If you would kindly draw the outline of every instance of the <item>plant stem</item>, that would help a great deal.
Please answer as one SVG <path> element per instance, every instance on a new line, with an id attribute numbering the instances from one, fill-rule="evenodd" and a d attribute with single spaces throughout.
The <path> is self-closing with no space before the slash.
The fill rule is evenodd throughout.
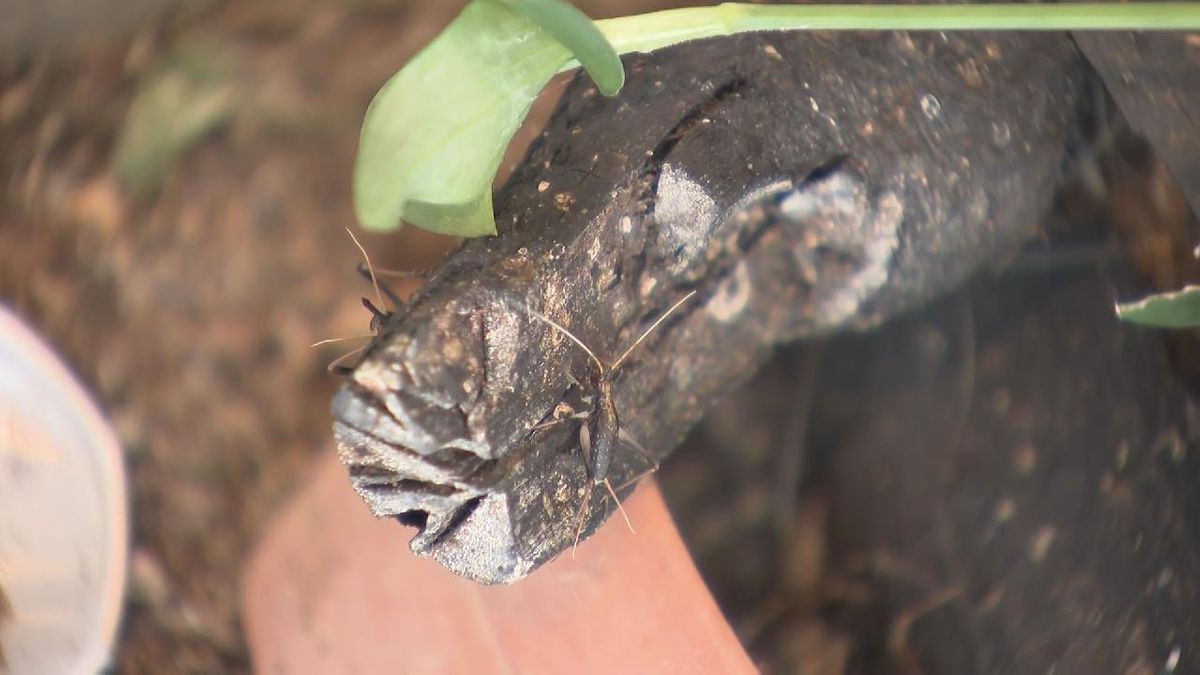
<path id="1" fill-rule="evenodd" d="M 715 6 L 669 10 L 597 21 L 597 25 L 619 54 L 647 51 L 691 40 L 751 31 L 788 30 L 1016 30 L 1039 31 L 1088 30 L 1200 30 L 1200 2 L 1152 2 L 1131 4 L 1110 2 L 1105 3 L 1053 4 L 906 5 L 757 5 L 742 3 L 725 3 Z"/>

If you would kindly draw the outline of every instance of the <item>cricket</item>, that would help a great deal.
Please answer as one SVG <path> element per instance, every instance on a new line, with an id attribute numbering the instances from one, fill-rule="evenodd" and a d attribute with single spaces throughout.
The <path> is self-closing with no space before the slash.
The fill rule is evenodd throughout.
<path id="1" fill-rule="evenodd" d="M 581 420 L 579 442 L 589 480 L 577 514 L 572 555 L 578 546 L 593 492 L 597 486 L 603 486 L 614 501 L 632 532 L 633 526 L 621 503 L 616 491 L 659 469 L 659 463 L 639 442 L 621 428 L 619 415 L 613 393 L 614 384 L 622 366 L 642 343 L 677 310 L 698 292 L 693 289 L 666 310 L 647 328 L 614 360 L 607 364 L 581 339 L 564 326 L 545 315 L 530 308 L 525 308 L 528 313 L 568 338 L 586 353 L 596 367 L 585 385 L 576 379 L 576 384 L 589 392 L 581 398 L 590 409 L 538 425 L 535 429 L 543 429 L 570 420 Z M 617 488 L 613 487 L 608 477 L 608 471 L 617 446 L 620 441 L 637 451 L 650 463 L 650 468 Z"/>

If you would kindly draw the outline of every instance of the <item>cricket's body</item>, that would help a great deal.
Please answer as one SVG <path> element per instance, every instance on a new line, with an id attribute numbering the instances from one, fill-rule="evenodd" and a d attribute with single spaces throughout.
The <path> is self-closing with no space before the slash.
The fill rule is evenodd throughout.
<path id="1" fill-rule="evenodd" d="M 602 484 L 607 479 L 608 471 L 616 446 L 620 430 L 619 418 L 613 395 L 613 385 L 611 376 L 603 376 L 598 379 L 595 405 L 586 425 L 590 443 L 589 474 L 594 485 Z"/>

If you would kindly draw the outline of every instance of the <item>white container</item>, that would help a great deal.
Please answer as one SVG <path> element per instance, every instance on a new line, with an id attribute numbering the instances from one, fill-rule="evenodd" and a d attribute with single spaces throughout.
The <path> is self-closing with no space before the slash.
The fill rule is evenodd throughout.
<path id="1" fill-rule="evenodd" d="M 128 560 L 128 501 L 122 455 L 114 434 L 79 382 L 41 340 L 7 309 L 0 305 L 0 585 L 11 606 L 11 616 L 0 620 L 0 645 L 11 674 L 97 673 L 107 662 L 119 620 Z"/>

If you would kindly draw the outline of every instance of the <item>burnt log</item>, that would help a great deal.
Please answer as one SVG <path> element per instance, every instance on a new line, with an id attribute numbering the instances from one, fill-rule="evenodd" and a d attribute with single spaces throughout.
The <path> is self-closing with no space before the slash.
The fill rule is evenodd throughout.
<path id="1" fill-rule="evenodd" d="M 570 546 L 588 478 L 576 421 L 543 426 L 565 407 L 580 410 L 593 364 L 576 344 L 532 314 L 535 310 L 567 328 L 605 360 L 611 360 L 677 299 L 696 291 L 623 365 L 613 391 L 623 427 L 659 459 L 666 456 L 714 403 L 752 375 L 779 344 L 838 331 L 866 329 L 951 290 L 982 265 L 1010 253 L 1032 235 L 1062 171 L 1067 146 L 1075 141 L 1088 80 L 1087 68 L 1065 35 L 888 33 L 811 35 L 772 33 L 703 41 L 626 59 L 628 81 L 620 97 L 605 99 L 585 80 L 576 78 L 539 140 L 496 197 L 499 236 L 468 242 L 446 259 L 413 301 L 388 319 L 334 399 L 335 433 L 353 485 L 375 513 L 420 526 L 410 547 L 463 575 L 487 583 L 514 582 Z M 646 472 L 647 460 L 622 445 L 608 473 L 615 486 Z M 615 506 L 597 489 L 587 512 L 585 535 L 600 525 Z"/>

